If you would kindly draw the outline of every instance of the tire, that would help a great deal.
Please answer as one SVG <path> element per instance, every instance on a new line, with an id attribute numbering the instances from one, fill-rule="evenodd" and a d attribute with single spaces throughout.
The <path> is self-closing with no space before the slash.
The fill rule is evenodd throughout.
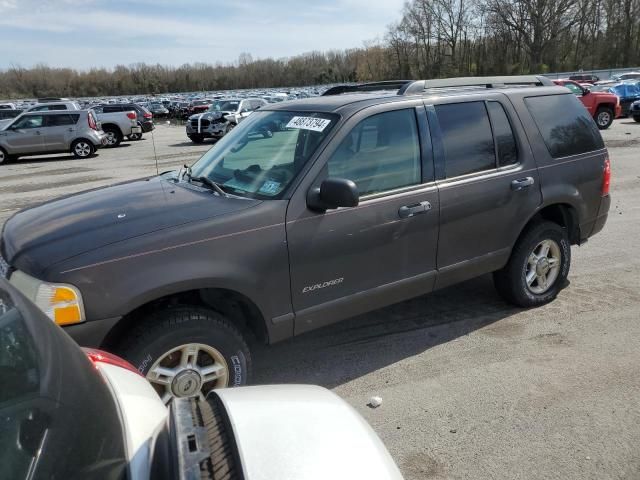
<path id="1" fill-rule="evenodd" d="M 209 395 L 205 401 L 200 401 L 196 399 L 191 400 L 193 420 L 194 425 L 206 428 L 208 444 L 211 455 L 200 463 L 201 479 L 222 480 L 234 480 L 242 478 L 238 469 L 237 448 L 231 427 L 220 399 L 215 395 Z"/>
<path id="2" fill-rule="evenodd" d="M 615 115 L 613 111 L 610 107 L 600 107 L 597 111 L 594 118 L 599 129 L 604 130 L 609 128 L 613 122 Z"/>
<path id="3" fill-rule="evenodd" d="M 634 121 L 640 123 L 640 115 L 634 115 L 633 118 Z"/>
<path id="4" fill-rule="evenodd" d="M 132 141 L 136 141 L 141 140 L 142 136 L 142 134 L 138 133 L 133 133 L 127 136 L 128 141 L 129 140 Z"/>
<path id="5" fill-rule="evenodd" d="M 16 159 L 14 158 L 16 157 L 11 156 L 2 148 L 0 148 L 0 165 L 6 164 L 11 162 Z"/>
<path id="6" fill-rule="evenodd" d="M 75 158 L 82 159 L 89 158 L 94 155 L 95 151 L 95 147 L 89 140 L 83 139 L 79 139 L 74 141 L 71 147 L 71 152 Z"/>
<path id="7" fill-rule="evenodd" d="M 108 136 L 108 142 L 105 146 L 105 148 L 114 148 L 119 146 L 123 138 L 122 134 L 119 129 L 114 127 L 108 126 L 103 128 L 103 129 Z"/>
<path id="8" fill-rule="evenodd" d="M 211 389 L 229 386 L 241 386 L 248 383 L 251 369 L 251 358 L 249 349 L 241 334 L 226 318 L 214 311 L 201 307 L 182 306 L 159 310 L 152 313 L 126 334 L 126 339 L 121 346 L 116 349 L 119 354 L 133 364 L 149 381 L 166 403 L 175 396 L 180 397 L 205 396 Z M 212 380 L 200 381 L 205 374 L 213 376 Z M 188 369 L 179 365 L 181 361 L 192 366 Z M 216 371 L 207 373 L 207 369 L 211 370 L 217 367 Z M 174 369 L 168 375 L 168 369 Z"/>
<path id="9" fill-rule="evenodd" d="M 225 129 L 225 135 L 229 133 L 235 128 L 236 124 L 233 123 L 229 123 Z"/>
<path id="10" fill-rule="evenodd" d="M 570 243 L 565 229 L 555 223 L 544 221 L 532 225 L 525 231 L 515 246 L 507 265 L 501 270 L 494 272 L 494 284 L 499 294 L 507 301 L 517 306 L 527 308 L 541 306 L 554 300 L 565 284 L 569 272 L 571 260 L 571 252 Z M 538 261 L 533 263 L 538 267 L 533 268 L 531 255 L 543 253 L 538 248 L 546 242 L 550 246 L 548 259 L 553 257 L 557 258 L 557 271 L 548 261 L 546 265 L 542 259 L 542 255 L 537 255 Z M 544 276 L 547 282 L 546 289 L 543 290 L 538 272 L 544 270 L 547 265 L 550 269 Z M 536 276 L 532 283 L 527 283 L 528 275 Z M 555 246 L 557 250 L 554 254 Z M 555 271 L 556 275 L 551 274 Z"/>
<path id="11" fill-rule="evenodd" d="M 195 143 L 199 144 L 204 142 L 204 137 L 200 135 L 193 135 L 189 137 L 193 143 Z"/>

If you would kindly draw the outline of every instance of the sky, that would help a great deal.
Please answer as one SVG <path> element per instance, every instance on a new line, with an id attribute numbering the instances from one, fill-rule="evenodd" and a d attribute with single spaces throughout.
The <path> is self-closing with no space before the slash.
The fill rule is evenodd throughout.
<path id="1" fill-rule="evenodd" d="M 229 63 L 236 61 L 242 52 L 250 53 L 253 58 L 281 58 L 316 50 L 321 51 L 359 47 L 366 41 L 382 37 L 388 25 L 400 18 L 404 0 L 309 0 L 305 1 L 281 0 L 134 0 L 0 0 L 0 70 L 13 65 L 29 67 L 42 62 L 52 67 L 69 67 L 86 70 L 92 67 L 110 67 L 140 62 L 178 66 L 188 62 Z"/>

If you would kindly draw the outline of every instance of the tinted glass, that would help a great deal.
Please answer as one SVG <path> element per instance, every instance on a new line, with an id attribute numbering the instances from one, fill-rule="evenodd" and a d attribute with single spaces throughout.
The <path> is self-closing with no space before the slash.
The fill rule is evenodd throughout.
<path id="1" fill-rule="evenodd" d="M 121 106 L 104 106 L 103 109 L 103 113 L 112 113 L 121 112 L 123 111 Z"/>
<path id="2" fill-rule="evenodd" d="M 498 164 L 501 166 L 514 164 L 518 162 L 517 153 L 517 147 L 514 135 L 509 120 L 503 107 L 499 102 L 488 102 L 487 104 L 497 148 L 498 154 Z"/>
<path id="3" fill-rule="evenodd" d="M 440 105 L 435 106 L 443 138 L 445 153 L 445 173 L 448 178 L 491 169 L 496 167 L 495 148 L 491 128 L 484 102 L 470 102 L 463 103 Z"/>
<path id="4" fill-rule="evenodd" d="M 557 158 L 584 153 L 600 149 L 604 147 L 603 141 L 595 123 L 581 103 L 572 95 L 549 95 L 551 96 L 529 97 L 524 100 L 533 117 L 538 128 L 552 157 Z"/>
<path id="5" fill-rule="evenodd" d="M 372 116 L 359 123 L 341 143 L 328 162 L 328 176 L 348 179 L 355 182 L 361 195 L 372 194 L 421 183 L 421 167 L 418 135 L 414 110 L 408 109 L 388 112 Z"/>
<path id="6" fill-rule="evenodd" d="M 19 119 L 18 119 L 14 125 L 14 128 L 19 129 L 25 129 L 38 128 L 43 125 L 43 115 L 30 115 Z"/>
<path id="7" fill-rule="evenodd" d="M 61 126 L 74 125 L 76 122 L 71 114 L 61 114 L 57 115 L 47 115 L 47 121 L 46 125 L 51 127 L 56 126 Z M 77 117 L 77 115 L 74 116 Z"/>
<path id="8" fill-rule="evenodd" d="M 50 111 L 56 111 L 67 110 L 67 106 L 65 105 L 53 105 L 49 106 L 49 108 Z"/>

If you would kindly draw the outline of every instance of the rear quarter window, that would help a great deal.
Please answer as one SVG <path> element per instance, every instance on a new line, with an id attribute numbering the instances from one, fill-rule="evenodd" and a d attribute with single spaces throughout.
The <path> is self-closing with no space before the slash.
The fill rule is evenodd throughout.
<path id="1" fill-rule="evenodd" d="M 566 95 L 552 95 L 526 98 L 525 103 L 531 114 L 541 134 L 549 152 L 553 158 L 559 158 L 591 152 L 604 148 L 604 143 L 595 123 L 579 100 L 572 94 Z"/>

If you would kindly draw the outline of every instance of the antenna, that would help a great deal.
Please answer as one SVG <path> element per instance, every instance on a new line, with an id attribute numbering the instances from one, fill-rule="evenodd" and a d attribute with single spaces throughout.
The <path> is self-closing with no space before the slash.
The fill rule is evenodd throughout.
<path id="1" fill-rule="evenodd" d="M 159 175 L 158 159 L 157 156 L 155 142 L 153 130 L 151 130 L 151 134 L 153 147 L 155 162 L 156 171 L 156 175 Z"/>

